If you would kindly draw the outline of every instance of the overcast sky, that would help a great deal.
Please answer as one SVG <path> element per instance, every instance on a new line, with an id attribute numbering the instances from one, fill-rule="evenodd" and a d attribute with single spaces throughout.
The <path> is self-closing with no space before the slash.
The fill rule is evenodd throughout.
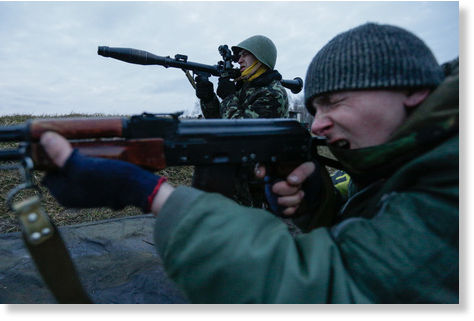
<path id="1" fill-rule="evenodd" d="M 423 39 L 432 50 L 440 63 L 459 56 L 459 2 L 265 2 L 0 2 L 0 115 L 13 114 L 27 114 L 42 115 L 78 113 L 131 114 L 146 112 L 162 113 L 193 110 L 197 101 L 194 91 L 182 71 L 178 69 L 131 64 L 97 55 L 97 46 L 126 47 L 145 50 L 160 56 L 173 56 L 178 53 L 188 55 L 189 61 L 215 65 L 220 58 L 217 48 L 220 44 L 234 45 L 251 35 L 262 34 L 271 38 L 279 50 L 276 66 L 285 79 L 304 78 L 308 64 L 319 49 L 337 34 L 368 21 L 398 25 L 411 31 Z"/>

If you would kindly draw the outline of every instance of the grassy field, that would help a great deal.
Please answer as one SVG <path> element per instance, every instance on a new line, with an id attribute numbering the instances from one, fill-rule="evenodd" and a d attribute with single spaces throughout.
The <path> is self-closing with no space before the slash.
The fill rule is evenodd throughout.
<path id="1" fill-rule="evenodd" d="M 42 205 L 57 226 L 68 225 L 127 216 L 139 215 L 143 214 L 138 209 L 131 207 L 118 211 L 114 211 L 105 208 L 95 209 L 66 209 L 59 205 L 46 189 L 39 184 L 43 197 Z M 19 227 L 14 213 L 8 210 L 5 202 L 8 192 L 14 187 L 21 183 L 20 175 L 17 170 L 2 170 L 0 173 L 0 233 L 6 233 L 19 231 Z M 170 182 L 175 185 L 190 185 L 193 172 L 193 167 L 170 167 L 158 172 L 158 174 L 168 177 Z M 0 117 L 0 126 L 19 124 L 34 117 L 27 115 L 19 115 L 17 116 L 8 116 Z M 16 201 L 32 196 L 33 191 L 26 191 L 23 193 L 19 193 L 15 200 Z M 40 183 L 44 173 L 35 170 L 33 175 L 36 182 Z M 14 143 L 0 143 L 0 149 L 10 148 L 14 148 L 18 145 Z M 68 115 L 63 117 L 81 116 L 79 115 Z"/>

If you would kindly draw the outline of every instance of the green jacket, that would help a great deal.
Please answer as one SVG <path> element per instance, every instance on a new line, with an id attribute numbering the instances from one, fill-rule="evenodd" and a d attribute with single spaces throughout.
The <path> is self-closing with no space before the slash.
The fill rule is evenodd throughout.
<path id="1" fill-rule="evenodd" d="M 335 151 L 353 179 L 349 199 L 340 209 L 337 220 L 331 227 L 322 227 L 292 237 L 284 223 L 266 211 L 243 207 L 217 194 L 206 193 L 187 187 L 178 187 L 160 211 L 155 228 L 155 241 L 167 272 L 195 303 L 459 303 L 459 202 L 458 79 L 456 75 L 446 79 L 414 113 L 392 141 L 378 147 L 348 151 Z"/>
<path id="2" fill-rule="evenodd" d="M 269 70 L 251 82 L 238 82 L 236 93 L 227 97 L 220 103 L 215 93 L 211 101 L 205 103 L 201 100 L 201 109 L 205 118 L 218 118 L 229 119 L 252 118 L 288 118 L 288 106 L 289 106 L 287 94 L 285 88 L 280 84 L 281 76 L 276 70 Z"/>

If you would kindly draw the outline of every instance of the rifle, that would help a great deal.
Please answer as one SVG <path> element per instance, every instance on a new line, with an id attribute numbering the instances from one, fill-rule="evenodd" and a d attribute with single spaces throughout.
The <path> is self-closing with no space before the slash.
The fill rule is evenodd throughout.
<path id="1" fill-rule="evenodd" d="M 323 138 L 311 136 L 308 130 L 299 122 L 293 119 L 179 120 L 179 113 L 163 115 L 145 113 L 129 117 L 33 119 L 24 124 L 0 127 L 0 142 L 19 142 L 18 148 L 0 149 L 0 161 L 7 162 L 15 161 L 20 164 L 2 166 L 0 169 L 19 168 L 23 175 L 24 182 L 11 190 L 7 197 L 7 206 L 17 214 L 22 228 L 24 241 L 40 273 L 59 303 L 91 303 L 90 299 L 82 287 L 73 263 L 57 229 L 41 206 L 41 195 L 13 204 L 13 199 L 18 192 L 28 189 L 39 189 L 32 179 L 31 170 L 49 170 L 55 167 L 39 143 L 40 136 L 47 131 L 58 132 L 70 141 L 72 146 L 85 155 L 127 161 L 152 171 L 163 169 L 169 166 L 196 165 L 207 165 L 217 168 L 229 169 L 243 167 L 252 170 L 257 162 L 269 165 L 268 169 L 281 168 L 282 173 L 277 170 L 272 172 L 285 178 L 289 171 L 301 163 L 315 158 L 329 166 L 337 167 L 335 161 L 328 159 L 317 154 L 317 146 L 326 144 Z M 211 187 L 215 191 L 223 193 L 220 186 Z M 224 183 L 231 186 L 232 182 L 224 180 Z M 230 175 L 236 172 L 225 172 Z"/>
<path id="2" fill-rule="evenodd" d="M 241 75 L 239 69 L 233 67 L 232 63 L 237 61 L 236 56 L 232 54 L 227 45 L 220 45 L 218 50 L 223 60 L 218 62 L 217 65 L 209 65 L 188 61 L 187 55 L 178 54 L 173 58 L 168 56 L 164 57 L 155 55 L 146 51 L 129 48 L 118 48 L 103 46 L 98 46 L 98 54 L 105 57 L 109 57 L 130 63 L 144 65 L 160 65 L 166 68 L 170 67 L 179 68 L 185 71 L 187 78 L 195 89 L 194 79 L 187 71 L 191 70 L 195 74 L 208 79 L 210 76 L 227 77 L 235 79 Z M 299 76 L 291 80 L 282 79 L 281 82 L 284 87 L 290 89 L 292 93 L 296 94 L 300 92 L 303 86 L 303 81 Z"/>
<path id="3" fill-rule="evenodd" d="M 45 153 L 39 143 L 40 136 L 47 131 L 55 131 L 70 141 L 73 148 L 77 148 L 82 154 L 89 156 L 123 160 L 153 171 L 161 170 L 169 166 L 202 165 L 219 165 L 224 164 L 252 166 L 256 163 L 277 164 L 288 162 L 301 163 L 315 158 L 329 166 L 340 167 L 331 160 L 316 153 L 316 146 L 326 145 L 326 139 L 314 136 L 299 122 L 293 119 L 238 119 L 234 120 L 218 119 L 182 120 L 178 117 L 183 113 L 165 114 L 156 114 L 144 113 L 128 117 L 112 117 L 32 119 L 21 125 L 0 126 L 0 142 L 20 142 L 18 148 L 0 150 L 0 161 L 20 161 L 30 158 L 34 165 L 31 169 L 44 170 L 52 170 L 54 166 Z"/>

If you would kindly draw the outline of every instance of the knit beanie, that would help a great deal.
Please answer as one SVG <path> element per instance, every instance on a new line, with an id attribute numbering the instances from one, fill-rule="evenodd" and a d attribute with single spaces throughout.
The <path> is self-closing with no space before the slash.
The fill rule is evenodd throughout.
<path id="1" fill-rule="evenodd" d="M 401 28 L 389 25 L 383 25 L 372 23 L 367 23 L 336 36 L 316 54 L 309 66 L 307 71 L 304 91 L 306 107 L 310 113 L 315 114 L 311 102 L 313 97 L 329 92 L 346 90 L 380 88 L 415 87 L 436 87 L 443 79 L 444 75 L 432 52 L 423 41 L 410 32 Z"/>

